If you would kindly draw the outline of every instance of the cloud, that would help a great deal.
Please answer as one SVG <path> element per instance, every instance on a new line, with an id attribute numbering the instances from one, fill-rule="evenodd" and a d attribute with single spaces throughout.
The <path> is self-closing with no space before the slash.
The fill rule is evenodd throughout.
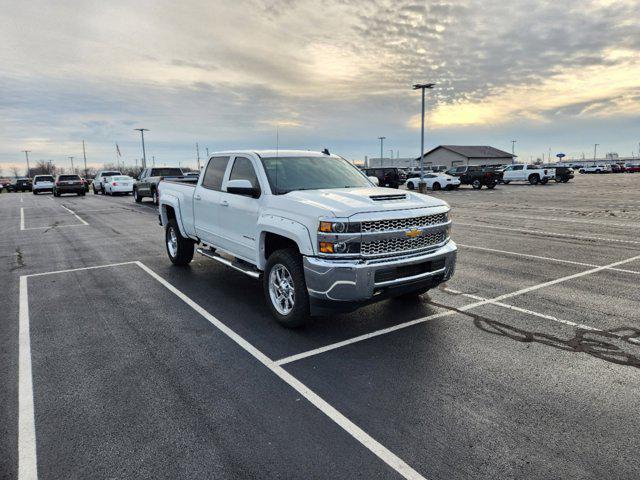
<path id="1" fill-rule="evenodd" d="M 309 0 L 159 1 L 137 3 L 135 9 L 125 0 L 52 2 L 42 0 L 4 6 L 0 38 L 0 128 L 0 162 L 11 162 L 23 147 L 38 151 L 44 158 L 69 156 L 82 138 L 88 139 L 98 160 L 110 161 L 115 140 L 132 153 L 136 151 L 135 125 L 150 127 L 149 145 L 169 161 L 190 158 L 195 140 L 221 148 L 271 145 L 277 123 L 295 146 L 344 145 L 348 156 L 375 154 L 375 136 L 387 135 L 396 148 L 414 149 L 420 99 L 410 87 L 415 82 L 434 81 L 439 86 L 428 95 L 428 127 L 435 133 L 429 139 L 453 139 L 455 143 L 467 143 L 481 130 L 486 138 L 510 137 L 515 128 L 529 130 L 554 124 L 568 146 L 582 140 L 577 124 L 588 120 L 612 149 L 629 147 L 606 128 L 608 119 L 613 118 L 637 126 L 640 80 L 640 5 L 637 1 L 463 0 L 362 0 L 321 2 Z"/>

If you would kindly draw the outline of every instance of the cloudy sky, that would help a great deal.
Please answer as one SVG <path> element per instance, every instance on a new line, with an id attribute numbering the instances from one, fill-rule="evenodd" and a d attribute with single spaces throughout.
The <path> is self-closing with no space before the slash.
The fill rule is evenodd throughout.
<path id="1" fill-rule="evenodd" d="M 129 164 L 142 156 L 136 126 L 150 129 L 147 135 L 148 159 L 154 154 L 157 163 L 195 165 L 195 142 L 210 150 L 275 147 L 277 126 L 281 147 L 320 149 L 326 147 L 351 159 L 379 156 L 378 136 L 386 136 L 385 155 L 418 156 L 420 95 L 410 89 L 413 83 L 428 81 L 438 83 L 428 97 L 426 147 L 442 144 L 487 144 L 510 151 L 512 138 L 517 140 L 516 152 L 523 160 L 561 151 L 571 156 L 593 156 L 593 143 L 600 143 L 599 152 L 638 153 L 640 138 L 640 1 L 475 0 L 461 1 L 363 0 L 320 2 L 316 0 L 102 1 L 1 1 L 0 16 L 0 166 L 7 173 L 11 164 L 24 164 L 22 150 L 29 149 L 32 160 L 46 159 L 64 167 L 68 156 L 82 157 L 81 140 L 86 140 L 89 164 L 98 165 L 115 160 L 115 141 Z"/>

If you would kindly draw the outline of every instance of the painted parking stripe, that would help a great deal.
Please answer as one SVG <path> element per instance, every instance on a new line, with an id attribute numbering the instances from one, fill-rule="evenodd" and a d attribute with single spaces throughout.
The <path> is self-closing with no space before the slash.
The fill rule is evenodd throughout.
<path id="1" fill-rule="evenodd" d="M 572 261 L 568 260 L 522 253 L 489 248 L 457 243 L 458 247 L 490 252 L 502 254 L 506 255 L 510 255 L 555 262 L 588 267 L 598 267 L 601 265 Z M 607 268 L 609 270 L 640 275 L 640 271 L 616 268 Z"/>
<path id="2" fill-rule="evenodd" d="M 33 386 L 32 381 L 27 282 L 29 277 L 39 276 L 129 264 L 135 264 L 175 295 L 262 364 L 306 399 L 356 440 L 404 478 L 411 480 L 426 480 L 423 476 L 387 448 L 364 431 L 313 391 L 247 341 L 162 277 L 141 262 L 138 261 L 39 273 L 20 277 L 20 330 L 19 409 L 20 413 L 19 420 L 19 480 L 37 480 L 36 437 L 33 404 Z"/>
<path id="3" fill-rule="evenodd" d="M 540 235 L 574 239 L 581 240 L 585 240 L 600 241 L 631 244 L 640 245 L 640 241 L 617 239 L 579 235 L 566 234 L 562 233 L 537 230 L 524 229 L 481 224 L 473 223 L 467 223 L 455 222 L 455 226 L 463 226 L 467 227 L 509 231 L 524 233 L 530 233 Z"/>
<path id="4" fill-rule="evenodd" d="M 274 363 L 282 365 L 313 356 L 366 340 L 395 331 L 406 328 L 435 319 L 460 313 L 485 305 L 497 302 L 521 295 L 570 280 L 578 278 L 605 270 L 620 265 L 635 261 L 640 259 L 640 255 L 606 265 L 597 267 L 581 272 L 525 288 L 489 299 L 485 299 L 454 309 L 407 322 L 342 341 L 280 359 Z"/>
<path id="5" fill-rule="evenodd" d="M 89 225 L 87 222 L 80 217 L 72 210 L 63 205 L 60 205 L 61 207 L 69 212 L 73 215 L 74 215 L 76 219 L 77 219 L 85 225 Z"/>

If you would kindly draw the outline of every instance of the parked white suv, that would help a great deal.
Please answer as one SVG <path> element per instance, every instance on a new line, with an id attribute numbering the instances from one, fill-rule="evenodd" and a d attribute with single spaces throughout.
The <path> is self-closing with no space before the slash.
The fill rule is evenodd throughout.
<path id="1" fill-rule="evenodd" d="M 508 184 L 513 181 L 523 181 L 528 182 L 533 185 L 540 184 L 546 184 L 550 180 L 555 179 L 555 168 L 546 168 L 542 166 L 533 164 L 513 164 L 507 166 L 504 170 L 502 176 L 502 181 L 504 184 Z"/>
<path id="2" fill-rule="evenodd" d="M 36 175 L 33 179 L 32 187 L 32 191 L 34 195 L 44 192 L 53 192 L 54 186 L 54 177 L 51 175 Z"/>
<path id="3" fill-rule="evenodd" d="M 168 257 L 174 264 L 183 265 L 193 260 L 194 244 L 200 244 L 199 253 L 262 281 L 264 293 L 273 316 L 285 326 L 299 326 L 312 314 L 353 310 L 366 303 L 393 296 L 421 294 L 450 278 L 454 272 L 457 246 L 450 239 L 449 206 L 442 200 L 420 194 L 375 186 L 361 171 L 339 156 L 316 152 L 292 151 L 236 151 L 215 153 L 210 158 L 196 185 L 179 181 L 161 181 L 158 186 L 160 221 L 164 228 Z"/>

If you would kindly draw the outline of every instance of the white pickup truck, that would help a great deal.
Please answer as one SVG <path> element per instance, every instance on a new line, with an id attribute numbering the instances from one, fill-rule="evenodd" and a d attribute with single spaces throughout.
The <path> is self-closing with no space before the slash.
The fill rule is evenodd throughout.
<path id="1" fill-rule="evenodd" d="M 192 260 L 196 243 L 197 252 L 262 281 L 264 294 L 271 312 L 280 323 L 289 327 L 302 325 L 310 315 L 353 310 L 364 304 L 390 297 L 419 295 L 449 279 L 454 272 L 457 247 L 449 237 L 450 226 L 449 207 L 444 201 L 420 194 L 379 187 L 355 167 L 341 157 L 328 152 L 291 151 L 243 151 L 221 152 L 211 155 L 196 185 L 173 181 L 161 181 L 158 187 L 160 222 L 165 228 L 165 241 L 169 258 L 175 265 L 185 265 Z"/>
<path id="2" fill-rule="evenodd" d="M 551 180 L 555 179 L 555 168 L 546 168 L 539 165 L 531 164 L 513 164 L 506 167 L 503 172 L 502 181 L 504 184 L 508 184 L 512 181 L 523 181 L 528 182 L 533 185 L 540 184 L 546 184 Z"/>

